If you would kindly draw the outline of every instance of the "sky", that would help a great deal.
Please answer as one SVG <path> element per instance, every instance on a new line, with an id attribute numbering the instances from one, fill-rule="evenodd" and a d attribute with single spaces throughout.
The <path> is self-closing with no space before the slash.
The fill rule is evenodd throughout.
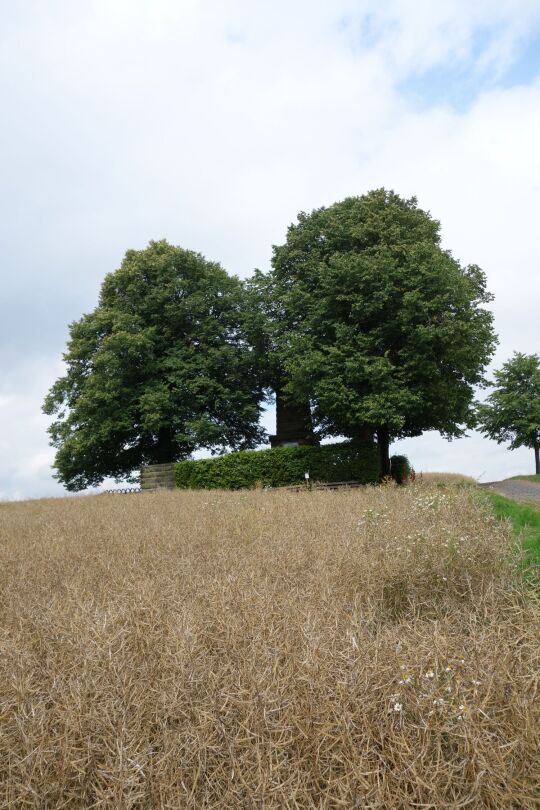
<path id="1" fill-rule="evenodd" d="M 0 0 L 0 242 L 2 249 L 0 297 L 0 500 L 57 495 L 65 492 L 52 476 L 53 456 L 46 431 L 51 419 L 40 412 L 44 396 L 61 371 L 69 324 L 94 307 L 104 275 L 119 266 L 126 250 L 161 238 L 199 252 L 242 277 L 269 267 L 272 244 L 280 244 L 296 214 L 383 186 L 410 198 L 442 222 L 443 245 L 463 263 L 479 264 L 487 275 L 499 344 L 491 369 L 499 367 L 515 352 L 539 353 L 540 249 L 538 235 L 540 176 L 540 5 L 537 0 L 295 0 L 94 0 L 79 4 L 61 0 Z M 511 451 L 476 434 L 450 443 L 431 433 L 393 445 L 392 452 L 406 452 L 416 469 L 462 472 L 486 481 L 534 471 L 532 450 Z M 264 423 L 273 431 L 273 413 L 267 412 Z"/>

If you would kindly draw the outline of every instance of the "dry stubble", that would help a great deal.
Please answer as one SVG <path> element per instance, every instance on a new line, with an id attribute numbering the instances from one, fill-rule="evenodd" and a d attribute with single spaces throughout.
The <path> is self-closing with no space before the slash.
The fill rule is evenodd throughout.
<path id="1" fill-rule="evenodd" d="M 537 808 L 539 804 L 539 719 L 540 622 L 537 604 L 518 582 L 518 553 L 509 531 L 493 520 L 472 490 L 441 491 L 422 484 L 400 489 L 388 487 L 359 492 L 179 492 L 0 504 L 0 808 Z"/>

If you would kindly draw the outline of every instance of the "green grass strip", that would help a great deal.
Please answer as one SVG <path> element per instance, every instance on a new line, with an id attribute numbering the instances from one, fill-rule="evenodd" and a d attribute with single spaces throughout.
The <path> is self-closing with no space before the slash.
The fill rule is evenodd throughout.
<path id="1" fill-rule="evenodd" d="M 491 492 L 486 492 L 487 496 L 491 502 L 497 517 L 510 519 L 514 533 L 521 537 L 526 557 L 526 567 L 534 570 L 534 576 L 540 575 L 540 507 L 520 503 Z"/>
<path id="2" fill-rule="evenodd" d="M 540 484 L 540 474 L 535 474 L 537 475 L 521 475 L 515 476 L 510 480 L 523 480 L 531 482 Z"/>

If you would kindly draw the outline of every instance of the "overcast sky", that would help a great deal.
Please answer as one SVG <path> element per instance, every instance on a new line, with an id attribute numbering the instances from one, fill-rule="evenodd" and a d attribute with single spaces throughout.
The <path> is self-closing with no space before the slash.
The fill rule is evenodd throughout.
<path id="1" fill-rule="evenodd" d="M 62 488 L 53 480 L 46 417 L 40 413 L 44 395 L 60 372 L 69 323 L 94 307 L 104 275 L 119 266 L 125 251 L 161 238 L 200 252 L 242 277 L 269 266 L 272 243 L 281 243 L 296 214 L 383 186 L 419 199 L 419 204 L 442 222 L 443 243 L 464 263 L 478 263 L 487 273 L 500 343 L 494 362 L 496 368 L 516 351 L 539 352 L 540 4 L 537 0 L 255 0 L 47 0 L 0 0 L 0 242 L 2 246 L 0 305 L 0 499 L 62 494 Z M 394 446 L 394 451 L 406 451 L 417 469 L 459 471 L 490 480 L 533 470 L 533 451 L 513 451 L 477 436 L 450 443 L 430 434 Z"/>

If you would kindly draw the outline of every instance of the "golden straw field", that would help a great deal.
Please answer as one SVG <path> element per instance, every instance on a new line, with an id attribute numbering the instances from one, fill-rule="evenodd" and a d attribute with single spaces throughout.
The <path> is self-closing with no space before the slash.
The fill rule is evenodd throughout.
<path id="1" fill-rule="evenodd" d="M 0 504 L 0 808 L 101 808 L 128 809 L 182 808 L 532 808 L 540 807 L 540 614 L 532 587 L 521 584 L 519 552 L 509 528 L 495 521 L 474 488 L 417 484 L 332 492 L 165 492 Z"/>

